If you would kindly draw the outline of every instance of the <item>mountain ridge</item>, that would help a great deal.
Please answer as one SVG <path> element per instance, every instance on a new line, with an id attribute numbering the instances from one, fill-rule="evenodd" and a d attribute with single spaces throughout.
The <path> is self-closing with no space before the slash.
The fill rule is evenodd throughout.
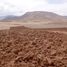
<path id="1" fill-rule="evenodd" d="M 52 22 L 67 22 L 67 16 L 62 16 L 55 13 L 44 11 L 34 11 L 32 12 L 26 12 L 24 15 L 20 16 L 8 16 L 6 17 L 2 20 L 0 20 L 5 22 L 6 21 L 12 21 L 25 22 L 49 22 L 47 21 Z"/>

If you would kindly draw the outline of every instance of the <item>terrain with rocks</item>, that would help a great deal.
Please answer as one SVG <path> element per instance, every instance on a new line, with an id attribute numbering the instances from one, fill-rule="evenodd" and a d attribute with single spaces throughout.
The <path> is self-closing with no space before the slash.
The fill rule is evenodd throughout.
<path id="1" fill-rule="evenodd" d="M 47 29 L 34 29 L 28 28 L 21 26 L 19 27 L 11 27 L 10 29 L 6 30 L 0 30 L 0 67 L 67 67 L 67 34 L 56 32 L 52 32 L 54 31 L 52 30 L 49 31 L 49 29 L 45 30 Z M 53 30 L 55 31 L 57 29 Z M 59 29 L 58 29 L 59 31 L 61 30 Z M 63 30 L 67 31 L 64 29 L 63 29 Z"/>

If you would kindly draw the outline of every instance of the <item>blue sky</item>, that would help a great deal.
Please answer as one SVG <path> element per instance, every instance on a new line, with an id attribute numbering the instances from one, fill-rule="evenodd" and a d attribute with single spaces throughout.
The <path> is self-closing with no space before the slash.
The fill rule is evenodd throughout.
<path id="1" fill-rule="evenodd" d="M 13 15 L 21 15 L 25 13 L 25 12 L 32 11 L 45 11 L 54 12 L 61 15 L 67 15 L 67 0 L 0 0 L 0 16 Z"/>
<path id="2" fill-rule="evenodd" d="M 46 0 L 49 2 L 47 3 L 54 4 L 62 4 L 66 2 L 66 0 Z"/>

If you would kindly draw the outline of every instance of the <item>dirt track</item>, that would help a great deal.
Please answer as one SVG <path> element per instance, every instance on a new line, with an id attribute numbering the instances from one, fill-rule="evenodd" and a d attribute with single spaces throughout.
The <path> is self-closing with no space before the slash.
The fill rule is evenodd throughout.
<path id="1" fill-rule="evenodd" d="M 49 31 L 42 29 L 31 29 L 23 27 L 18 27 L 14 28 L 14 27 L 8 30 L 1 30 L 0 33 L 0 67 L 67 67 L 67 34 L 57 32 Z"/>

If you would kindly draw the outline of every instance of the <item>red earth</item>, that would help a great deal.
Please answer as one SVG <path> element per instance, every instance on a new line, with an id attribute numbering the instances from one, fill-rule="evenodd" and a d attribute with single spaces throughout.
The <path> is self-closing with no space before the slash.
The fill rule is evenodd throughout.
<path id="1" fill-rule="evenodd" d="M 0 30 L 0 67 L 67 67 L 67 34 L 63 33 L 62 33 L 62 29 L 60 33 L 60 29 L 36 29 L 34 29 L 26 28 L 22 26 L 20 27 L 13 27 L 8 30 Z M 65 30 L 64 28 L 63 31 L 67 32 L 66 31 L 67 29 Z"/>

